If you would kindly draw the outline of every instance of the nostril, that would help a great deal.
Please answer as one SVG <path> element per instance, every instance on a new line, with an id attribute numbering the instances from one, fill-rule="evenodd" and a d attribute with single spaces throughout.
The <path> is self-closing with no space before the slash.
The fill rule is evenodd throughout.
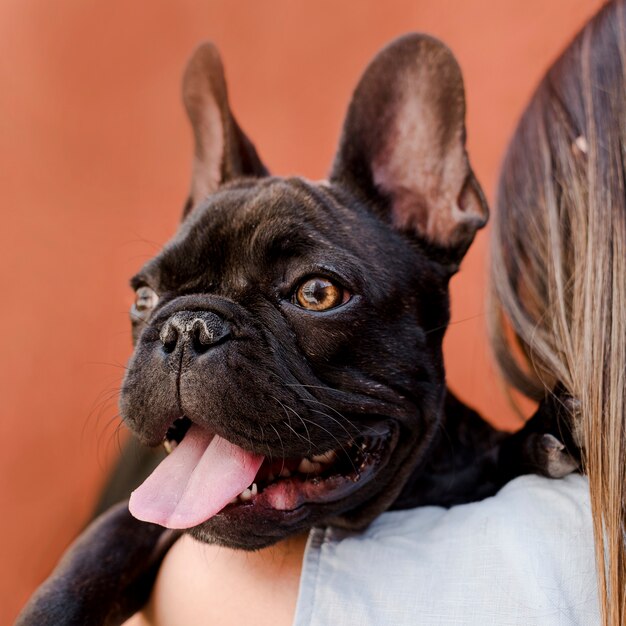
<path id="1" fill-rule="evenodd" d="M 213 329 L 209 328 L 204 320 L 197 317 L 193 322 L 192 332 L 194 341 L 201 345 L 208 346 L 215 342 L 215 335 Z"/>
<path id="2" fill-rule="evenodd" d="M 169 353 L 173 352 L 176 347 L 178 340 L 179 333 L 176 327 L 169 321 L 163 326 L 160 332 L 159 336 L 161 341 L 163 345 L 164 350 Z"/>
<path id="3" fill-rule="evenodd" d="M 191 331 L 192 335 L 193 348 L 197 353 L 201 354 L 205 352 L 216 343 L 216 337 L 213 329 L 209 328 L 203 319 L 196 318 L 193 322 Z"/>

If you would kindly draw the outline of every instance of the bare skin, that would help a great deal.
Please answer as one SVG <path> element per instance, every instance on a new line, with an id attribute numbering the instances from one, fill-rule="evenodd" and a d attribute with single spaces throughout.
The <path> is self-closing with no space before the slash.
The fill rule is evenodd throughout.
<path id="1" fill-rule="evenodd" d="M 277 545 L 255 552 L 246 552 L 200 543 L 184 535 L 170 550 L 161 567 L 150 601 L 143 611 L 126 622 L 124 626 L 191 626 L 211 624 L 222 626 L 237 626 L 248 623 L 260 626 L 291 626 L 294 617 L 303 557 L 307 536 L 302 535 L 282 541 Z"/>

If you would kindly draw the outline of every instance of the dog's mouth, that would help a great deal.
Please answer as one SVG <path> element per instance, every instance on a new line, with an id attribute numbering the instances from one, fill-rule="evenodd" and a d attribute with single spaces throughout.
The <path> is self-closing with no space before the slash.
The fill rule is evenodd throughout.
<path id="1" fill-rule="evenodd" d="M 267 457 L 247 451 L 219 436 L 211 433 L 184 417 L 177 420 L 170 426 L 163 443 L 170 454 L 144 483 L 131 496 L 130 509 L 135 517 L 171 528 L 189 528 L 201 524 L 217 514 L 226 515 L 244 510 L 250 513 L 290 514 L 309 505 L 331 504 L 346 498 L 369 482 L 385 464 L 394 445 L 394 430 L 388 422 L 381 422 L 368 429 L 368 434 L 355 437 L 321 453 L 300 457 Z"/>
<path id="2" fill-rule="evenodd" d="M 323 453 L 307 457 L 264 460 L 253 482 L 227 505 L 225 512 L 231 507 L 254 506 L 281 511 L 291 512 L 306 504 L 325 504 L 337 501 L 349 495 L 368 481 L 385 458 L 389 433 L 372 436 L 360 436 L 349 441 L 335 449 L 330 449 Z"/>

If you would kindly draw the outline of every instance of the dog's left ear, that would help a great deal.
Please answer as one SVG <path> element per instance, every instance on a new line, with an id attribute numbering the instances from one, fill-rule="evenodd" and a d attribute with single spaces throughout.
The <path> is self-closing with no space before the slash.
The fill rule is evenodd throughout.
<path id="1" fill-rule="evenodd" d="M 203 199 L 218 188 L 221 184 L 238 177 L 249 176 L 267 176 L 268 172 L 259 157 L 253 145 L 238 125 L 230 108 L 223 66 L 217 48 L 210 42 L 206 42 L 197 47 L 187 65 L 183 80 L 183 100 L 192 126 L 195 144 L 190 195 L 183 213 L 184 218 Z"/>
<path id="2" fill-rule="evenodd" d="M 379 53 L 367 68 L 354 93 L 345 122 L 338 152 L 332 169 L 331 180 L 348 186 L 365 197 L 380 214 L 400 229 L 415 235 L 443 254 L 443 258 L 454 266 L 461 260 L 479 228 L 484 226 L 488 218 L 488 208 L 482 191 L 471 169 L 465 147 L 465 100 L 461 71 L 451 51 L 437 40 L 425 35 L 412 34 L 397 39 Z"/>

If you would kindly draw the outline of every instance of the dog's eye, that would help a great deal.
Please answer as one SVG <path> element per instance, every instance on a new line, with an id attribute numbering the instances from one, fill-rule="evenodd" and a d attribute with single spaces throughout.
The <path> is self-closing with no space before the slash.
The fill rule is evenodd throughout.
<path id="1" fill-rule="evenodd" d="M 331 309 L 347 302 L 349 298 L 350 294 L 341 287 L 335 284 L 328 279 L 323 277 L 312 277 L 303 282 L 296 291 L 294 296 L 295 304 L 305 309 L 313 311 L 323 311 Z"/>
<path id="2" fill-rule="evenodd" d="M 134 316 L 145 319 L 150 312 L 156 305 L 158 301 L 158 296 L 154 290 L 147 286 L 142 286 L 137 289 L 135 293 L 135 300 L 132 312 Z"/>

